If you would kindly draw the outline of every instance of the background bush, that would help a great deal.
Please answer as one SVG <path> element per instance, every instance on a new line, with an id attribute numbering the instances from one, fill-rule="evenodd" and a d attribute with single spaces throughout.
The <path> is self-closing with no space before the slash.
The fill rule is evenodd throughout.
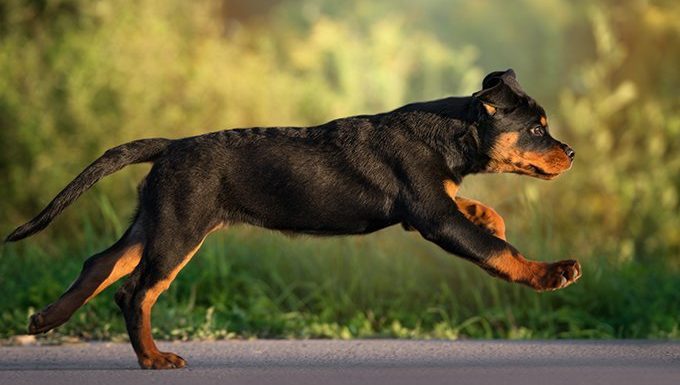
<path id="1" fill-rule="evenodd" d="M 97 1 L 73 0 L 37 1 L 6 0 L 0 6 L 0 229 L 5 234 L 34 215 L 83 167 L 109 147 L 141 137 L 180 137 L 234 127 L 317 124 L 337 117 L 390 110 L 408 102 L 474 93 L 488 71 L 514 67 L 524 88 L 546 108 L 554 135 L 572 145 L 578 154 L 573 170 L 551 183 L 510 175 L 469 176 L 460 194 L 483 200 L 506 218 L 509 240 L 532 258 L 543 260 L 577 256 L 584 266 L 584 279 L 568 290 L 543 294 L 492 279 L 468 264 L 397 228 L 360 238 L 289 238 L 264 230 L 242 227 L 214 236 L 181 275 L 154 313 L 158 333 L 169 338 L 215 338 L 235 336 L 365 337 L 370 336 L 429 337 L 677 337 L 680 320 L 680 96 L 680 23 L 680 4 L 664 1 L 442 1 L 204 1 L 147 0 Z M 111 243 L 123 230 L 134 208 L 136 185 L 149 166 L 135 166 L 102 181 L 61 216 L 50 229 L 28 241 L 3 247 L 0 262 L 1 338 L 23 332 L 28 313 L 54 300 L 77 274 L 84 258 Z M 73 320 L 55 333 L 94 338 L 117 338 L 125 330 L 110 297 L 111 289 L 76 314 Z"/>

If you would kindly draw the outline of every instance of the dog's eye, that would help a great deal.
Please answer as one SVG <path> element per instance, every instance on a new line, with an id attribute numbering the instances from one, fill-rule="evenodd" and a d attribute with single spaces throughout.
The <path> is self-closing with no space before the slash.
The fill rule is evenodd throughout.
<path id="1" fill-rule="evenodd" d="M 530 133 L 535 136 L 542 136 L 545 134 L 545 130 L 540 126 L 535 126 L 530 129 Z"/>

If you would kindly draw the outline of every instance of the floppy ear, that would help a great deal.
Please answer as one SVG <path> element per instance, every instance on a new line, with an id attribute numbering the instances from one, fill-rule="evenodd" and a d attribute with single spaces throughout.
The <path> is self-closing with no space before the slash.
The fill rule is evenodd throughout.
<path id="1" fill-rule="evenodd" d="M 496 71 L 492 72 L 485 76 L 484 80 L 482 82 L 482 88 L 485 89 L 490 87 L 490 82 L 495 79 L 500 78 L 506 81 L 511 81 L 511 80 L 516 82 L 516 75 L 513 69 L 509 69 L 505 71 Z"/>
<path id="2" fill-rule="evenodd" d="M 517 104 L 524 93 L 516 79 L 514 71 L 511 68 L 506 71 L 498 71 L 488 74 L 484 79 L 482 83 L 483 89 L 473 94 L 473 96 L 482 102 L 485 109 L 491 115 L 495 114 L 497 109 L 511 108 Z"/>

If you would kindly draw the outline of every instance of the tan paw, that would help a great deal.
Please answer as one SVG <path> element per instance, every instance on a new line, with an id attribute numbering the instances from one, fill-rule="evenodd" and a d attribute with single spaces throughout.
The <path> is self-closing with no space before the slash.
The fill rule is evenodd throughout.
<path id="1" fill-rule="evenodd" d="M 139 358 L 139 364 L 142 369 L 173 369 L 182 368 L 186 366 L 186 361 L 181 357 L 173 353 L 167 352 L 157 352 L 157 353 L 144 356 Z"/>
<path id="2" fill-rule="evenodd" d="M 575 260 L 566 260 L 557 262 L 546 264 L 543 270 L 536 279 L 532 282 L 531 286 L 538 291 L 550 291 L 564 288 L 575 282 L 580 278 L 582 273 L 580 264 Z"/>

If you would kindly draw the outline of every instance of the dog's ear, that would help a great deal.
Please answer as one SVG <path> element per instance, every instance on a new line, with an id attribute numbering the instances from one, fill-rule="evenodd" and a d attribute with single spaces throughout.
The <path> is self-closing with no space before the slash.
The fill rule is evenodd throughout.
<path id="1" fill-rule="evenodd" d="M 516 79 L 515 73 L 511 68 L 506 71 L 496 71 L 489 74 L 485 77 L 482 83 L 482 90 L 474 93 L 473 96 L 482 102 L 483 105 L 489 115 L 495 114 L 497 109 L 505 109 L 513 107 L 519 102 L 524 93 Z"/>

